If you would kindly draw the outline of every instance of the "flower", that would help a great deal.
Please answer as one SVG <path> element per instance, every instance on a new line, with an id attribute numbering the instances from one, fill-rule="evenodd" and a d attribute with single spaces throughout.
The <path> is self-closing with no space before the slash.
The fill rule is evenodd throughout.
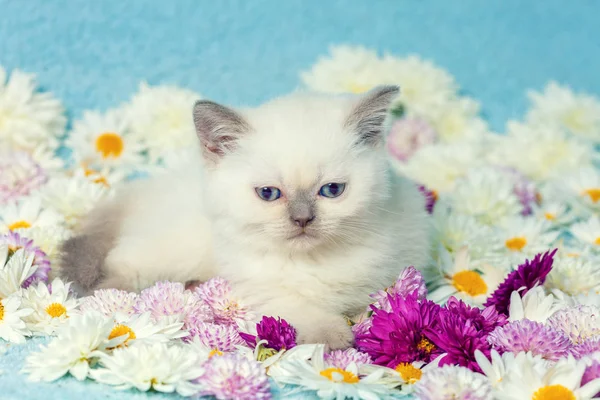
<path id="1" fill-rule="evenodd" d="M 199 95 L 191 91 L 172 86 L 150 86 L 146 83 L 142 83 L 128 105 L 126 110 L 128 118 L 131 123 L 131 139 L 142 143 L 147 150 L 150 161 L 154 162 L 161 158 L 164 154 L 193 145 L 197 139 L 191 111 L 195 102 L 200 99 Z"/>
<path id="2" fill-rule="evenodd" d="M 581 138 L 596 142 L 600 142 L 600 101 L 592 96 L 584 94 L 576 94 L 568 87 L 560 85 L 553 81 L 548 83 L 542 92 L 529 91 L 528 93 L 532 106 L 526 117 L 528 122 L 532 124 L 545 125 L 550 125 L 554 127 L 567 130 L 568 132 Z"/>
<path id="3" fill-rule="evenodd" d="M 480 106 L 478 102 L 468 97 L 453 98 L 440 110 L 432 116 L 434 128 L 438 134 L 441 141 L 447 143 L 466 141 L 477 141 L 489 134 L 488 126 L 485 121 L 478 116 L 480 110 Z"/>
<path id="4" fill-rule="evenodd" d="M 51 227 L 63 224 L 63 218 L 56 211 L 49 208 L 43 208 L 41 199 L 37 196 L 23 198 L 17 202 L 10 203 L 3 206 L 0 212 L 0 233 L 5 233 L 9 231 L 16 231 L 25 234 L 28 229 L 36 227 Z"/>
<path id="5" fill-rule="evenodd" d="M 5 298 L 20 291 L 24 283 L 34 275 L 37 267 L 33 266 L 34 254 L 27 254 L 24 249 L 20 249 L 11 254 L 9 247 L 5 244 L 0 243 L 0 298 Z"/>
<path id="6" fill-rule="evenodd" d="M 111 355 L 104 353 L 99 354 L 101 367 L 90 372 L 91 377 L 98 382 L 114 386 L 118 389 L 123 390 L 134 388 L 141 391 L 147 391 L 151 389 L 161 392 L 169 393 L 176 392 L 183 396 L 189 396 L 195 394 L 200 390 L 200 386 L 193 382 L 202 374 L 204 369 L 198 362 L 197 358 L 182 345 L 169 345 L 165 343 L 138 343 L 128 347 L 114 349 Z"/>
<path id="7" fill-rule="evenodd" d="M 277 351 L 290 349 L 296 346 L 296 329 L 286 321 L 279 318 L 275 319 L 274 317 L 263 316 L 260 322 L 256 324 L 256 335 L 241 332 L 240 335 L 243 340 L 251 347 L 255 347 L 261 341 L 265 341 L 264 347 Z"/>
<path id="8" fill-rule="evenodd" d="M 98 289 L 100 290 L 95 290 L 92 296 L 87 296 L 80 299 L 79 312 L 84 313 L 93 310 L 99 312 L 107 317 L 112 316 L 118 313 L 129 315 L 133 314 L 134 310 L 134 305 L 137 301 L 138 295 L 134 293 L 116 289 Z"/>
<path id="9" fill-rule="evenodd" d="M 233 296 L 231 285 L 224 279 L 219 277 L 215 277 L 202 284 L 195 289 L 196 295 L 206 303 L 210 309 L 214 323 L 234 325 L 239 320 L 249 320 L 252 316 L 248 308 L 238 299 Z"/>
<path id="10" fill-rule="evenodd" d="M 85 111 L 81 119 L 74 121 L 72 129 L 65 143 L 73 150 L 73 156 L 76 164 L 89 168 L 111 167 L 130 171 L 138 167 L 144 161 L 142 153 L 145 149 L 139 138 L 132 138 L 129 123 L 124 109 L 115 109 L 102 113 L 91 111 Z"/>
<path id="11" fill-rule="evenodd" d="M 503 246 L 504 253 L 509 259 L 517 261 L 521 260 L 526 257 L 530 257 L 549 249 L 561 232 L 551 230 L 551 224 L 547 221 L 532 218 L 517 216 L 519 217 L 507 218 L 499 225 L 500 227 L 497 237 L 500 246 Z"/>
<path id="12" fill-rule="evenodd" d="M 120 346 L 130 345 L 131 343 L 148 342 L 166 342 L 187 336 L 187 332 L 180 330 L 183 326 L 183 322 L 171 322 L 164 319 L 155 322 L 151 320 L 150 312 L 131 315 L 115 314 L 115 324 L 109 335 L 109 340 L 126 334 L 126 339 Z"/>
<path id="13" fill-rule="evenodd" d="M 387 366 L 393 368 L 400 363 L 404 362 L 411 363 L 418 360 L 428 362 L 434 359 L 441 351 L 435 346 L 427 335 L 428 328 L 433 328 L 437 325 L 440 308 L 437 304 L 427 300 L 419 301 L 415 293 L 406 297 L 389 295 L 389 300 L 391 311 L 387 311 L 373 307 L 373 314 L 371 318 L 371 327 L 363 332 L 354 331 L 357 349 L 372 356 L 374 364 Z"/>
<path id="14" fill-rule="evenodd" d="M 501 382 L 510 374 L 512 370 L 516 368 L 517 359 L 527 355 L 531 355 L 531 353 L 518 353 L 515 358 L 515 354 L 511 352 L 504 352 L 501 356 L 496 350 L 492 349 L 490 352 L 490 360 L 481 351 L 476 350 L 474 355 L 479 367 L 484 375 L 486 375 L 492 387 L 496 387 Z"/>
<path id="15" fill-rule="evenodd" d="M 33 310 L 28 308 L 21 308 L 21 301 L 20 297 L 14 295 L 6 298 L 0 298 L 0 338 L 10 342 L 20 344 L 25 343 L 25 336 L 29 336 L 31 333 L 27 328 L 25 323 L 22 319 L 33 312 Z"/>
<path id="16" fill-rule="evenodd" d="M 206 396 L 213 396 L 217 399 L 222 400 L 232 399 L 237 400 L 270 399 L 272 398 L 269 381 L 264 370 L 259 363 L 242 356 L 235 354 L 230 354 L 226 355 L 213 357 L 204 365 L 204 373 L 197 379 L 202 388 L 201 395 Z"/>
<path id="17" fill-rule="evenodd" d="M 437 133 L 425 120 L 417 118 L 402 118 L 393 122 L 387 137 L 387 147 L 390 154 L 398 160 L 402 162 L 406 161 L 412 157 L 419 149 L 435 142 L 437 138 Z"/>
<path id="18" fill-rule="evenodd" d="M 189 340 L 196 337 L 198 338 L 198 342 L 206 347 L 219 352 L 231 352 L 235 350 L 237 345 L 242 345 L 244 342 L 240 336 L 236 327 L 231 325 L 221 325 L 208 322 L 199 322 L 195 325 L 188 327 L 190 335 L 186 340 Z"/>
<path id="19" fill-rule="evenodd" d="M 354 348 L 350 348 L 345 350 L 336 350 L 324 355 L 324 360 L 327 364 L 332 366 L 336 368 L 345 369 L 349 367 L 353 362 L 356 366 L 360 367 L 363 365 L 370 364 L 372 360 L 368 354 L 358 351 Z"/>
<path id="20" fill-rule="evenodd" d="M 507 322 L 507 317 L 497 312 L 494 307 L 489 307 L 482 309 L 477 307 L 473 307 L 454 297 L 451 297 L 445 305 L 445 309 L 449 312 L 457 315 L 465 321 L 469 321 L 481 335 L 486 335 L 493 331 L 496 327 L 505 325 Z"/>
<path id="21" fill-rule="evenodd" d="M 557 300 L 555 296 L 551 295 L 546 295 L 544 288 L 540 286 L 536 286 L 527 292 L 523 297 L 516 291 L 512 292 L 510 299 L 510 304 L 508 313 L 509 317 L 509 321 L 516 321 L 525 319 L 543 323 L 547 321 L 549 317 L 562 307 L 564 304 Z"/>
<path id="22" fill-rule="evenodd" d="M 545 286 L 549 288 L 558 289 L 567 294 L 572 295 L 585 294 L 589 292 L 600 292 L 600 273 L 595 262 L 589 258 L 580 257 L 576 258 L 572 257 L 559 257 L 554 264 L 553 267 L 546 280 Z"/>
<path id="23" fill-rule="evenodd" d="M 596 306 L 586 305 L 576 305 L 578 306 L 568 307 L 558 311 L 551 316 L 548 320 L 548 325 L 553 328 L 565 334 L 575 344 L 580 344 L 589 339 L 600 336 L 600 308 Z"/>
<path id="24" fill-rule="evenodd" d="M 374 400 L 379 399 L 388 395 L 388 388 L 380 383 L 384 374 L 384 370 L 376 370 L 365 376 L 361 374 L 357 365 L 352 362 L 345 370 L 326 363 L 324 356 L 324 345 L 317 345 L 310 361 L 299 359 L 290 359 L 280 361 L 277 375 L 273 377 L 277 382 L 290 385 L 297 385 L 300 391 L 316 391 L 316 395 L 322 399 L 334 399 L 345 398 Z"/>
<path id="25" fill-rule="evenodd" d="M 432 191 L 428 190 L 425 186 L 419 185 L 421 186 L 418 186 L 419 191 L 424 195 L 425 199 L 425 206 L 426 210 L 429 214 L 433 213 L 433 210 L 437 201 L 437 195 L 435 191 Z"/>
<path id="26" fill-rule="evenodd" d="M 592 360 L 590 364 L 586 366 L 586 368 L 581 380 L 581 385 L 585 386 L 585 385 L 594 380 L 600 378 L 600 362 L 597 360 Z M 595 398 L 599 396 L 597 392 L 593 397 Z"/>
<path id="27" fill-rule="evenodd" d="M 48 178 L 48 173 L 44 169 L 28 152 L 22 151 L 10 151 L 8 152 L 0 152 L 0 204 L 4 204 L 10 202 L 15 201 L 19 198 L 30 194 L 40 187 L 45 184 Z"/>
<path id="28" fill-rule="evenodd" d="M 386 311 L 391 311 L 391 307 L 389 303 L 389 295 L 395 296 L 398 295 L 404 297 L 416 293 L 418 300 L 425 300 L 427 293 L 427 289 L 422 275 L 414 266 L 408 266 L 400 274 L 394 285 L 383 291 L 380 291 L 370 296 L 377 301 L 373 304 L 378 308 L 382 308 Z"/>
<path id="29" fill-rule="evenodd" d="M 184 285 L 178 282 L 165 282 L 158 282 L 151 287 L 142 290 L 133 308 L 135 313 L 141 313 L 149 311 L 155 321 L 165 318 L 187 322 L 194 323 L 198 320 L 210 320 L 208 306 L 196 295 L 192 292 L 184 289 Z"/>
<path id="30" fill-rule="evenodd" d="M 600 173 L 597 168 L 590 166 L 583 166 L 571 173 L 565 174 L 556 181 L 555 186 L 560 190 L 564 192 L 561 199 L 573 206 L 579 214 L 588 215 L 600 211 Z"/>
<path id="31" fill-rule="evenodd" d="M 66 121 L 61 103 L 49 93 L 42 93 L 36 92 L 36 85 L 34 75 L 27 74 L 19 70 L 13 70 L 9 79 L 5 69 L 0 66 L 0 146 L 13 150 L 33 150 L 40 144 L 56 146 L 58 137 L 63 134 Z"/>
<path id="32" fill-rule="evenodd" d="M 600 352 L 600 337 L 596 337 L 584 341 L 578 344 L 573 345 L 570 349 L 570 354 L 576 358 L 576 359 L 580 359 L 588 357 Z"/>
<path id="33" fill-rule="evenodd" d="M 585 221 L 573 224 L 570 228 L 570 232 L 576 239 L 580 241 L 584 244 L 591 247 L 595 250 L 600 248 L 600 218 L 595 215 Z"/>
<path id="34" fill-rule="evenodd" d="M 26 233 L 26 237 L 32 240 L 34 245 L 40 248 L 47 256 L 54 271 L 56 271 L 59 264 L 60 251 L 60 244 L 70 237 L 71 233 L 72 232 L 61 226 L 57 226 L 53 227 L 43 227 L 45 228 L 36 227 L 27 229 Z"/>
<path id="35" fill-rule="evenodd" d="M 523 352 L 530 352 L 535 355 L 541 355 L 544 359 L 555 360 L 567 355 L 570 345 L 569 339 L 562 332 L 541 323 L 524 319 L 525 320 L 514 321 L 496 329 L 489 335 L 488 340 L 493 347 L 501 352 L 509 351 L 514 353 Z"/>
<path id="36" fill-rule="evenodd" d="M 68 318 L 72 317 L 79 301 L 69 292 L 70 283 L 65 283 L 57 277 L 51 283 L 52 291 L 45 283 L 40 282 L 36 285 L 32 285 L 23 290 L 23 305 L 35 311 L 24 319 L 28 328 L 36 335 L 52 335 L 62 325 L 66 323 Z"/>
<path id="37" fill-rule="evenodd" d="M 430 369 L 425 373 L 420 381 L 415 384 L 415 392 L 418 399 L 423 400 L 455 399 L 470 400 L 491 400 L 491 385 L 484 375 L 472 371 L 466 368 L 458 366 L 446 365 L 440 368 Z"/>
<path id="38" fill-rule="evenodd" d="M 0 246 L 3 244 L 8 246 L 8 252 L 14 254 L 18 249 L 23 249 L 24 256 L 28 256 L 33 253 L 33 259 L 32 264 L 35 268 L 33 274 L 22 283 L 22 286 L 26 288 L 33 283 L 37 283 L 38 281 L 47 282 L 48 278 L 48 274 L 51 269 L 50 265 L 50 261 L 45 253 L 38 247 L 34 246 L 33 241 L 22 236 L 15 232 L 10 232 L 0 236 Z"/>
<path id="39" fill-rule="evenodd" d="M 545 282 L 546 277 L 552 268 L 555 254 L 557 250 L 536 255 L 532 260 L 526 260 L 524 264 L 519 265 L 517 269 L 511 272 L 489 298 L 484 305 L 487 306 L 495 306 L 497 311 L 507 315 L 510 303 L 510 297 L 513 291 L 517 291 L 522 296 L 526 294 L 532 288 Z"/>
<path id="40" fill-rule="evenodd" d="M 47 346 L 41 346 L 39 352 L 31 353 L 27 358 L 22 372 L 29 374 L 29 379 L 33 381 L 53 381 L 69 373 L 79 380 L 84 380 L 90 373 L 90 364 L 95 363 L 98 357 L 108 348 L 112 348 L 118 345 L 127 338 L 123 336 L 109 340 L 108 336 L 113 326 L 112 320 L 94 312 L 90 312 L 83 315 L 75 314 L 69 318 L 69 323 L 62 326 L 58 331 L 58 336 L 51 341 Z"/>

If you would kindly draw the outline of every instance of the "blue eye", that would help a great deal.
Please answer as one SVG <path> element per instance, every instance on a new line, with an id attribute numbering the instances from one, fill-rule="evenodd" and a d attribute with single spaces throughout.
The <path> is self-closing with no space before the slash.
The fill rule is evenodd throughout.
<path id="1" fill-rule="evenodd" d="M 279 199 L 281 196 L 281 192 L 278 188 L 274 187 L 261 187 L 255 189 L 256 192 L 261 199 L 270 202 Z"/>
<path id="2" fill-rule="evenodd" d="M 345 184 L 343 183 L 329 183 L 327 184 L 322 186 L 319 191 L 319 195 L 329 198 L 334 198 L 339 196 L 343 193 L 345 188 Z"/>

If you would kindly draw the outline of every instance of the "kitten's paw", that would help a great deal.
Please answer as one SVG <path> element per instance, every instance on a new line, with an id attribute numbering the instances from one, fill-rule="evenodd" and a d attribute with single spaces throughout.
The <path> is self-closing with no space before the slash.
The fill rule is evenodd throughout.
<path id="1" fill-rule="evenodd" d="M 343 318 L 339 317 L 334 317 L 327 320 L 314 321 L 314 323 L 311 327 L 307 327 L 298 330 L 298 342 L 302 344 L 308 344 L 321 343 L 326 345 L 330 350 L 343 349 L 350 347 L 353 344 L 354 338 L 351 328 Z"/>

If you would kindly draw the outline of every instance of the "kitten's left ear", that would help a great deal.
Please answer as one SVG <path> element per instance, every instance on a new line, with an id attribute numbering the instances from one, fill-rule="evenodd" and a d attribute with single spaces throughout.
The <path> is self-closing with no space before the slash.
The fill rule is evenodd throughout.
<path id="1" fill-rule="evenodd" d="M 356 104 L 346 121 L 345 126 L 356 132 L 359 136 L 359 142 L 372 145 L 375 145 L 383 142 L 384 126 L 390 106 L 400 93 L 400 87 L 391 85 L 389 86 L 381 86 L 371 90 Z"/>

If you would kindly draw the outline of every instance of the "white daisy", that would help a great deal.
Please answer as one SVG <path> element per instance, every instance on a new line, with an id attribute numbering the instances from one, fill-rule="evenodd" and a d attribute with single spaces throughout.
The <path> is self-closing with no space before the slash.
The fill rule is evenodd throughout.
<path id="1" fill-rule="evenodd" d="M 505 219 L 501 222 L 497 237 L 498 244 L 504 247 L 504 252 L 513 263 L 521 263 L 527 258 L 550 249 L 560 233 L 560 231 L 551 230 L 552 226 L 548 221 L 525 217 L 514 217 Z"/>
<path id="2" fill-rule="evenodd" d="M 246 346 L 237 345 L 237 353 L 241 354 L 252 360 L 260 362 L 263 367 L 266 371 L 267 375 L 274 377 L 278 376 L 280 374 L 286 374 L 286 371 L 280 369 L 281 362 L 286 362 L 295 360 L 307 362 L 312 356 L 319 345 L 317 344 L 300 344 L 288 350 L 282 349 L 278 352 L 274 354 L 270 353 L 265 354 L 264 346 L 267 342 L 265 339 L 257 343 L 256 347 L 252 349 Z M 242 331 L 248 332 L 249 330 L 242 328 Z M 195 337 L 193 342 L 198 342 Z"/>
<path id="3" fill-rule="evenodd" d="M 500 400 L 543 399 L 567 399 L 578 400 L 591 399 L 600 389 L 600 379 L 594 380 L 581 387 L 581 380 L 586 367 L 585 362 L 577 361 L 571 357 L 562 359 L 554 364 L 531 358 L 521 357 L 519 364 L 513 373 L 509 374 L 499 385 L 494 397 Z"/>
<path id="4" fill-rule="evenodd" d="M 532 103 L 532 108 L 527 115 L 527 120 L 533 124 L 541 124 L 545 125 L 549 124 L 567 130 L 574 135 L 597 142 L 600 142 L 600 101 L 596 98 L 592 96 L 584 94 L 575 94 L 569 87 L 561 86 L 555 82 L 549 82 L 542 93 L 530 91 L 528 95 Z"/>
<path id="5" fill-rule="evenodd" d="M 120 345 L 122 346 L 140 342 L 167 342 L 173 339 L 177 339 L 188 335 L 188 333 L 182 330 L 183 322 L 177 322 L 171 323 L 165 319 L 155 322 L 151 317 L 151 313 L 146 312 L 141 314 L 128 315 L 120 313 L 115 314 L 115 325 L 109 334 L 108 338 L 113 339 L 121 336 L 126 335 L 126 340 Z"/>
<path id="6" fill-rule="evenodd" d="M 128 176 L 124 171 L 112 169 L 107 167 L 94 169 L 95 168 L 87 167 L 86 168 L 76 169 L 72 174 L 76 176 L 84 176 L 90 181 L 95 184 L 106 187 L 106 188 L 110 188 L 124 181 Z"/>
<path id="7" fill-rule="evenodd" d="M 420 381 L 424 373 L 431 369 L 439 368 L 439 361 L 441 358 L 440 356 L 428 364 L 421 361 L 416 361 L 412 363 L 399 363 L 394 369 L 374 364 L 368 364 L 364 365 L 359 368 L 361 373 L 368 374 L 378 370 L 383 370 L 384 374 L 379 383 L 390 388 L 400 389 L 400 393 L 404 395 L 409 395 L 414 393 L 416 383 Z"/>
<path id="8" fill-rule="evenodd" d="M 539 220 L 544 220 L 549 222 L 554 227 L 559 228 L 572 222 L 575 217 L 567 204 L 563 202 L 553 201 L 555 202 L 543 201 L 542 204 L 533 207 L 532 212 L 533 216 Z"/>
<path id="9" fill-rule="evenodd" d="M 36 84 L 33 75 L 27 74 L 19 70 L 13 70 L 9 79 L 5 69 L 0 66 L 0 147 L 16 150 L 20 149 L 27 150 L 32 150 L 40 144 L 55 147 L 58 142 L 56 138 L 63 134 L 66 121 L 62 104 L 49 93 L 36 93 Z"/>
<path id="10" fill-rule="evenodd" d="M 69 373 L 79 380 L 84 380 L 90 372 L 90 365 L 95 363 L 100 354 L 108 348 L 112 348 L 118 345 L 127 338 L 123 336 L 112 340 L 107 339 L 113 325 L 113 321 L 98 313 L 90 312 L 84 315 L 75 314 L 69 318 L 69 323 L 64 325 L 58 332 L 58 336 L 51 341 L 47 346 L 41 346 L 40 351 L 30 354 L 27 358 L 22 372 L 29 374 L 29 379 L 33 381 L 53 381 Z"/>
<path id="11" fill-rule="evenodd" d="M 25 323 L 22 319 L 33 312 L 33 310 L 28 308 L 21 308 L 21 301 L 20 297 L 15 295 L 3 298 L 0 297 L 0 338 L 10 342 L 20 344 L 25 343 L 25 336 L 31 335 L 31 333 L 27 328 Z"/>
<path id="12" fill-rule="evenodd" d="M 492 400 L 491 394 L 492 390 L 489 380 L 483 375 L 472 371 L 464 367 L 449 365 L 428 370 L 421 379 L 415 386 L 416 397 L 421 400 L 457 399 L 470 400 Z"/>
<path id="13" fill-rule="evenodd" d="M 479 140 L 490 133 L 486 122 L 478 117 L 480 106 L 475 100 L 465 97 L 454 99 L 443 107 L 438 114 L 433 119 L 433 125 L 441 141 L 447 143 Z"/>
<path id="14" fill-rule="evenodd" d="M 553 267 L 546 279 L 544 286 L 553 289 L 557 289 L 569 295 L 574 296 L 591 292 L 600 293 L 600 271 L 597 264 L 598 260 L 587 257 L 571 257 L 566 256 L 556 258 L 553 264 Z"/>
<path id="15" fill-rule="evenodd" d="M 41 198 L 37 196 L 33 196 L 24 198 L 17 202 L 6 204 L 0 211 L 0 233 L 4 233 L 10 231 L 25 232 L 30 228 L 34 228 L 39 227 L 43 228 L 63 225 L 64 220 L 59 213 L 52 209 L 43 207 Z"/>
<path id="16" fill-rule="evenodd" d="M 476 350 L 474 354 L 476 360 L 483 373 L 488 379 L 493 388 L 495 387 L 504 380 L 514 366 L 515 362 L 515 354 L 510 352 L 505 352 L 501 355 L 493 348 L 490 353 L 491 359 L 489 360 L 480 350 Z M 519 355 L 523 354 L 523 355 L 528 353 L 519 353 Z"/>
<path id="17" fill-rule="evenodd" d="M 596 251 L 600 251 L 600 217 L 594 215 L 587 220 L 574 224 L 570 228 L 570 233 L 579 241 L 583 244 Z"/>
<path id="18" fill-rule="evenodd" d="M 128 117 L 131 122 L 131 137 L 135 140 L 142 141 L 147 148 L 150 161 L 154 162 L 172 151 L 185 148 L 194 145 L 197 139 L 193 118 L 192 110 L 195 102 L 201 97 L 192 91 L 172 86 L 150 86 L 143 82 L 138 91 L 133 97 L 127 108 Z"/>
<path id="19" fill-rule="evenodd" d="M 40 282 L 36 285 L 31 285 L 22 292 L 24 306 L 31 308 L 35 311 L 24 319 L 28 327 L 35 335 L 53 335 L 59 327 L 67 322 L 69 318 L 75 314 L 73 311 L 77 308 L 78 302 L 69 291 L 70 283 L 65 283 L 57 277 L 51 283 L 51 292 L 44 282 Z"/>
<path id="20" fill-rule="evenodd" d="M 558 310 L 566 306 L 554 296 L 546 293 L 543 287 L 538 286 L 529 290 L 523 297 L 516 291 L 512 292 L 510 299 L 509 314 L 508 321 L 515 321 L 525 319 L 543 323 Z"/>
<path id="21" fill-rule="evenodd" d="M 51 263 L 52 269 L 50 272 L 51 276 L 56 276 L 59 270 L 58 266 L 60 254 L 59 251 L 61 243 L 71 236 L 71 232 L 65 228 L 60 226 L 54 226 L 52 227 L 36 227 L 28 229 L 26 233 L 26 238 L 33 240 L 34 244 L 42 250 L 48 257 Z"/>
<path id="22" fill-rule="evenodd" d="M 572 173 L 561 176 L 556 185 L 565 193 L 563 198 L 569 202 L 572 207 L 581 215 L 588 215 L 600 212 L 600 173 L 597 168 L 589 167 L 583 167 Z"/>
<path id="23" fill-rule="evenodd" d="M 0 247 L 0 298 L 5 298 L 20 291 L 23 283 L 36 272 L 37 266 L 33 265 L 35 253 L 27 254 L 24 249 L 20 249 L 15 252 L 9 257 L 9 250 L 7 245 L 3 244 Z"/>
<path id="24" fill-rule="evenodd" d="M 481 306 L 496 289 L 503 280 L 506 274 L 505 270 L 486 263 L 471 263 L 467 247 L 464 247 L 452 256 L 449 253 L 442 251 L 439 263 L 441 278 L 436 287 L 427 297 L 434 302 L 443 303 L 451 296 L 453 296 L 472 305 Z"/>
<path id="25" fill-rule="evenodd" d="M 111 167 L 130 171 L 138 167 L 144 160 L 142 153 L 145 149 L 139 137 L 132 137 L 130 130 L 130 125 L 124 109 L 114 109 L 103 113 L 92 111 L 84 111 L 82 119 L 74 121 L 73 127 L 65 143 L 72 149 L 75 162 L 79 165 L 94 169 L 106 167 Z"/>
<path id="26" fill-rule="evenodd" d="M 299 386 L 300 391 L 316 391 L 317 396 L 322 399 L 333 399 L 346 398 L 371 400 L 376 400 L 389 394 L 387 387 L 379 383 L 384 374 L 382 370 L 375 371 L 365 376 L 361 376 L 357 365 L 352 363 L 345 369 L 328 366 L 324 359 L 324 345 L 317 345 L 310 361 L 298 360 L 286 360 L 279 363 L 278 374 L 272 377 L 279 383 Z"/>
<path id="27" fill-rule="evenodd" d="M 100 363 L 102 368 L 95 369 L 90 372 L 91 377 L 98 382 L 114 386 L 121 391 L 133 388 L 142 391 L 154 390 L 167 393 L 176 392 L 183 396 L 189 396 L 197 393 L 201 387 L 193 382 L 203 373 L 203 367 L 196 357 L 184 345 L 169 345 L 165 343 L 137 343 L 137 344 L 114 350 L 111 355 L 105 354 L 100 354 Z"/>

